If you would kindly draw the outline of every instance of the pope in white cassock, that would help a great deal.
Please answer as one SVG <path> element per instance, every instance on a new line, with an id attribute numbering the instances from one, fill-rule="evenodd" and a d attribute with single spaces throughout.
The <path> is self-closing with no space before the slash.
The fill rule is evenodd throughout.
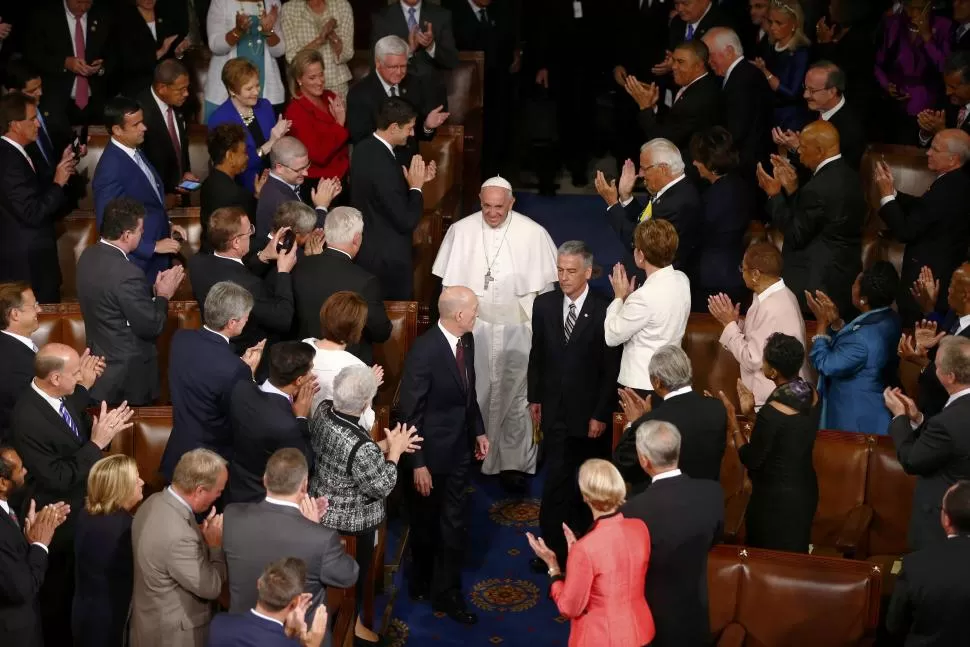
<path id="1" fill-rule="evenodd" d="M 546 230 L 531 219 L 512 210 L 514 200 L 511 184 L 498 176 L 484 182 L 480 195 L 482 210 L 464 218 L 449 227 L 434 263 L 431 273 L 442 278 L 443 286 L 466 286 L 479 298 L 478 320 L 474 327 L 476 380 L 478 399 L 491 449 L 481 471 L 486 474 L 506 472 L 535 473 L 538 446 L 534 442 L 527 400 L 527 372 L 531 341 L 532 305 L 537 294 L 550 290 L 557 279 L 557 248 Z"/>

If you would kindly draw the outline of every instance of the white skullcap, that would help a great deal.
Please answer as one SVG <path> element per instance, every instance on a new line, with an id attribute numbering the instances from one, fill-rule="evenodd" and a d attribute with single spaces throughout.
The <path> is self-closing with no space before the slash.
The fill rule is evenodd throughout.
<path id="1" fill-rule="evenodd" d="M 483 189 L 491 187 L 497 187 L 505 189 L 511 193 L 513 190 L 511 184 L 505 179 L 500 176 L 496 176 L 491 178 L 490 178 L 483 183 L 481 188 Z"/>

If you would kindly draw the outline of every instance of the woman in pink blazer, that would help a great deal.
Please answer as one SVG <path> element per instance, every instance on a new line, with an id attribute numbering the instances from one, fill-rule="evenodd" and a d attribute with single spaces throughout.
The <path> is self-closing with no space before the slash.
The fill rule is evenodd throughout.
<path id="1" fill-rule="evenodd" d="M 567 568 L 568 578 L 563 575 L 554 552 L 542 540 L 527 532 L 528 541 L 538 557 L 547 564 L 552 581 L 550 595 L 562 615 L 571 620 L 569 647 L 642 647 L 650 643 L 655 633 L 653 618 L 645 598 L 645 580 L 650 554 L 650 536 L 646 525 L 638 519 L 628 519 L 616 510 L 624 501 L 626 489 L 620 472 L 610 462 L 600 459 L 590 459 L 582 465 L 579 472 L 579 487 L 584 501 L 591 509 L 594 520 L 593 528 L 578 541 L 571 530 L 563 523 L 568 550 Z"/>

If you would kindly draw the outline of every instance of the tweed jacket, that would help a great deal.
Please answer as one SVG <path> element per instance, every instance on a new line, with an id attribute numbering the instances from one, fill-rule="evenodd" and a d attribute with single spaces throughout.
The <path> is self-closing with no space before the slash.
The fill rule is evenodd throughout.
<path id="1" fill-rule="evenodd" d="M 326 496 L 330 506 L 320 522 L 325 526 L 346 534 L 360 534 L 376 528 L 385 518 L 385 500 L 395 486 L 397 478 L 397 465 L 387 460 L 378 446 L 352 416 L 335 411 L 331 400 L 325 400 L 317 407 L 310 425 L 311 446 L 315 456 L 315 468 L 309 484 L 310 493 L 313 497 Z"/>

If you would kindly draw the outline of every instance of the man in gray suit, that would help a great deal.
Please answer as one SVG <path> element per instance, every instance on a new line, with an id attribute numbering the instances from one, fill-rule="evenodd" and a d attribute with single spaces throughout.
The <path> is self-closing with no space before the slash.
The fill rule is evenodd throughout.
<path id="1" fill-rule="evenodd" d="M 179 266 L 160 272 L 153 286 L 148 284 L 143 270 L 129 261 L 129 254 L 138 246 L 142 236 L 145 210 L 141 203 L 124 197 L 111 200 L 105 207 L 99 243 L 89 247 L 82 253 L 77 266 L 77 291 L 86 331 L 88 345 L 93 355 L 104 357 L 107 364 L 103 374 L 91 391 L 92 398 L 114 405 L 126 401 L 132 406 L 149 405 L 159 394 L 159 380 L 156 340 L 166 325 L 168 303 L 184 277 L 184 270 Z"/>
<path id="2" fill-rule="evenodd" d="M 131 647 L 205 647 L 213 603 L 220 595 L 226 578 L 226 564 L 222 547 L 223 517 L 215 514 L 214 503 L 222 493 L 228 479 L 227 461 L 211 450 L 200 448 L 184 454 L 176 466 L 170 487 L 149 497 L 136 512 L 132 528 L 134 571 L 130 637 Z M 208 516 L 200 527 L 195 517 L 208 511 Z"/>
<path id="3" fill-rule="evenodd" d="M 225 550 L 229 573 L 231 613 L 244 613 L 257 604 L 257 581 L 267 564 L 286 557 L 297 557 L 308 565 L 305 591 L 313 596 L 313 606 L 326 601 L 326 586 L 352 587 L 357 580 L 358 568 L 355 559 L 344 551 L 338 533 L 319 524 L 319 520 L 326 508 L 326 498 L 312 499 L 307 495 L 308 465 L 302 452 L 293 448 L 283 448 L 275 452 L 268 460 L 263 478 L 267 494 L 265 500 L 255 503 L 233 503 L 225 508 Z"/>

